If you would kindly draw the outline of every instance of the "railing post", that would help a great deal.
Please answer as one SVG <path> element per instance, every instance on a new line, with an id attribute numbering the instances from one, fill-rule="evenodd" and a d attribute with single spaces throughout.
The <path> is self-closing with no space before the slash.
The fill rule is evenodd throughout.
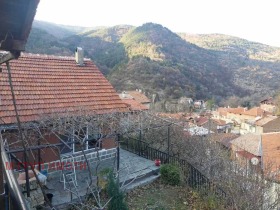
<path id="1" fill-rule="evenodd" d="M 167 135 L 168 145 L 167 155 L 168 155 L 167 159 L 167 163 L 169 163 L 170 149 L 170 125 L 168 125 Z"/>
<path id="2" fill-rule="evenodd" d="M 119 172 L 120 164 L 120 134 L 117 134 L 117 172 Z"/>

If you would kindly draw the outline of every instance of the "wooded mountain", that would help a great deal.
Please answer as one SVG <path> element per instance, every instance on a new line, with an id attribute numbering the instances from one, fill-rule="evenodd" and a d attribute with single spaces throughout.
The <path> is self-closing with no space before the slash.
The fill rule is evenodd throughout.
<path id="1" fill-rule="evenodd" d="M 215 98 L 218 102 L 230 96 L 247 97 L 253 95 L 256 99 L 269 95 L 273 95 L 280 87 L 279 78 L 280 80 L 280 48 L 273 47 L 230 36 L 218 34 L 202 35 L 177 34 L 158 24 L 147 23 L 139 27 L 135 27 L 127 25 L 121 25 L 113 27 L 86 28 L 80 27 L 70 27 L 35 21 L 27 45 L 27 52 L 62 55 L 73 55 L 75 48 L 80 45 L 85 51 L 85 56 L 90 58 L 95 62 L 117 90 L 143 89 L 148 95 L 156 93 L 161 100 L 170 100 L 185 96 L 203 99 Z"/>

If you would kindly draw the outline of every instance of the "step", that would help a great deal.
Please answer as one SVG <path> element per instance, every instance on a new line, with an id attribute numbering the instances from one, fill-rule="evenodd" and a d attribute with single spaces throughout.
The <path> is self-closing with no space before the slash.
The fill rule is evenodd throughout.
<path id="1" fill-rule="evenodd" d="M 136 187 L 151 183 L 159 177 L 159 168 L 147 168 L 147 169 L 140 171 L 139 174 L 137 172 L 129 175 L 124 182 L 122 179 L 119 186 L 125 186 L 125 191 L 130 190 Z M 135 174 L 139 175 L 135 178 Z"/>
<path id="2" fill-rule="evenodd" d="M 125 187 L 124 191 L 127 192 L 128 192 L 138 187 L 140 187 L 150 184 L 155 181 L 161 176 L 159 175 L 152 175 L 154 176 L 150 176 L 143 179 L 137 180 L 136 180 L 130 184 Z"/>

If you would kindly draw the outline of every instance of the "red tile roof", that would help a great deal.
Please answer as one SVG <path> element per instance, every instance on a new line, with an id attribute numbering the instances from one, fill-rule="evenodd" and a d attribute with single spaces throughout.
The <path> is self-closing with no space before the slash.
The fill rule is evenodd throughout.
<path id="1" fill-rule="evenodd" d="M 68 111 L 86 110 L 98 113 L 103 113 L 115 111 L 127 111 L 126 106 L 119 97 L 112 86 L 91 60 L 85 59 L 85 66 L 80 66 L 76 65 L 74 58 L 66 57 L 49 56 L 41 55 L 23 54 L 19 59 L 10 61 L 14 91 L 21 121 L 23 122 L 36 120 L 43 115 L 49 115 L 55 113 L 61 113 Z M 8 82 L 8 78 L 6 65 L 1 64 L 2 71 L 0 75 L 0 120 L 6 123 L 15 123 L 15 112 L 12 103 L 12 98 L 10 88 Z"/>
<path id="2" fill-rule="evenodd" d="M 259 126 L 263 126 L 272 121 L 273 120 L 277 119 L 277 116 L 267 116 L 265 117 L 260 119 L 255 122 L 255 125 Z"/>
<path id="3" fill-rule="evenodd" d="M 262 159 L 260 157 L 252 154 L 246 151 L 236 151 L 237 154 L 247 159 L 247 160 L 251 160 L 254 156 L 255 157 L 259 160 Z"/>
<path id="4" fill-rule="evenodd" d="M 262 134 L 262 140 L 261 138 L 262 146 L 262 158 L 264 170 L 267 172 L 268 171 L 272 171 L 279 170 L 280 166 L 280 132 L 277 132 L 273 133 L 268 133 Z"/>
<path id="5" fill-rule="evenodd" d="M 228 108 L 220 107 L 217 109 L 217 113 L 218 111 L 219 115 L 223 116 L 226 116 L 228 111 Z"/>
<path id="6" fill-rule="evenodd" d="M 249 109 L 251 110 L 247 110 L 242 114 L 256 117 L 260 116 L 263 116 L 265 113 L 266 112 L 262 109 L 258 107 L 254 107 L 254 108 Z"/>
<path id="7" fill-rule="evenodd" d="M 230 148 L 231 144 L 231 141 L 239 137 L 239 135 L 231 133 L 212 133 L 214 134 L 210 134 L 210 139 L 215 141 L 219 142 L 225 146 L 225 147 Z"/>
<path id="8" fill-rule="evenodd" d="M 246 151 L 256 156 L 261 156 L 261 144 L 260 146 L 261 140 L 261 135 L 257 134 L 247 133 L 249 134 L 242 135 L 239 137 L 231 141 L 231 144 L 239 148 L 239 151 Z"/>
<path id="9" fill-rule="evenodd" d="M 212 119 L 217 125 L 222 126 L 223 126 L 227 124 L 226 121 L 219 119 Z"/>
<path id="10" fill-rule="evenodd" d="M 127 98 L 123 98 L 122 101 L 126 104 L 127 104 L 129 109 L 132 111 L 141 111 L 148 110 L 148 107 L 138 102 L 134 99 Z"/>
<path id="11" fill-rule="evenodd" d="M 242 107 L 239 107 L 235 108 L 228 108 L 228 112 L 230 113 L 237 114 L 244 114 L 244 113 L 246 110 L 246 108 Z"/>
<path id="12" fill-rule="evenodd" d="M 205 124 L 209 121 L 209 117 L 199 117 L 197 118 L 196 119 L 196 125 L 201 126 Z"/>
<path id="13" fill-rule="evenodd" d="M 137 101 L 140 103 L 149 103 L 151 102 L 150 99 L 146 98 L 148 97 L 146 96 L 141 92 L 137 91 L 127 91 L 127 93 L 131 96 Z"/>

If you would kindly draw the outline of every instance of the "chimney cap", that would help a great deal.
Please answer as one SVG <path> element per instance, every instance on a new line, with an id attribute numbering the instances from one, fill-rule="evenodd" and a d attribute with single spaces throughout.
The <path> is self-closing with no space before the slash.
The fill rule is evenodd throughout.
<path id="1" fill-rule="evenodd" d="M 81 47 L 76 47 L 76 52 L 81 51 L 84 49 Z"/>

